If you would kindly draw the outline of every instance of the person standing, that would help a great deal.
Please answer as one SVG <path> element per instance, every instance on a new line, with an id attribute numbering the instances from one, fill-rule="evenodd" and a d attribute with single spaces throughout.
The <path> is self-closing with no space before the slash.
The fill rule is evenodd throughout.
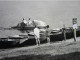
<path id="1" fill-rule="evenodd" d="M 21 21 L 21 26 L 19 26 L 23 29 L 25 29 L 26 25 L 27 27 L 27 22 L 23 17 L 22 23 Z M 19 25 L 19 24 L 18 23 L 18 25 Z"/>
<path id="2" fill-rule="evenodd" d="M 29 23 L 23 18 L 22 22 L 25 24 Z"/>
<path id="3" fill-rule="evenodd" d="M 36 40 L 36 44 L 39 45 L 40 45 L 40 31 L 38 27 L 36 26 L 35 25 L 34 32 L 35 38 Z"/>
<path id="4" fill-rule="evenodd" d="M 28 21 L 28 26 L 33 26 L 33 23 L 30 17 Z"/>
<path id="5" fill-rule="evenodd" d="M 51 44 L 50 43 L 50 34 L 51 32 L 49 28 L 49 25 L 47 25 L 46 34 L 47 39 L 47 43 Z"/>

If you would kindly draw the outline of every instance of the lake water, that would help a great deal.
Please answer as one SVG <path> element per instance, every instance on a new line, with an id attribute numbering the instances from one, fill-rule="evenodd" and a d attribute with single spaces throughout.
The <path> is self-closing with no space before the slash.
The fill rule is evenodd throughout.
<path id="1" fill-rule="evenodd" d="M 49 26 L 53 29 L 54 28 L 59 28 L 63 27 L 63 24 L 66 24 L 64 25 L 68 27 L 72 26 L 72 18 L 77 18 L 77 24 L 80 25 L 80 1 L 0 1 L 0 27 L 8 27 L 13 26 L 22 21 L 22 20 L 24 17 L 27 21 L 30 17 L 32 19 L 30 20 L 38 19 L 36 20 L 41 20 L 45 22 L 49 25 L 51 25 Z"/>

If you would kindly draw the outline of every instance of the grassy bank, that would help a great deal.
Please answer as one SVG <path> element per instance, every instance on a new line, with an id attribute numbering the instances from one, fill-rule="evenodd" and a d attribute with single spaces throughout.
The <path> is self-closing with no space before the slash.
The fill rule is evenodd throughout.
<path id="1" fill-rule="evenodd" d="M 14 57 L 6 58 L 0 59 L 2 60 L 80 60 L 80 52 L 73 52 L 75 53 L 71 53 L 62 55 L 50 56 L 52 55 L 25 55 Z"/>

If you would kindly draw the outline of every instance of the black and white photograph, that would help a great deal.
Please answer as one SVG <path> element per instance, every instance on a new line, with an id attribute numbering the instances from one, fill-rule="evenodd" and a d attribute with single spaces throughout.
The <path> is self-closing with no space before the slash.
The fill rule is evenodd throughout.
<path id="1" fill-rule="evenodd" d="M 78 0 L 0 0 L 0 60 L 80 60 L 80 1 Z"/>

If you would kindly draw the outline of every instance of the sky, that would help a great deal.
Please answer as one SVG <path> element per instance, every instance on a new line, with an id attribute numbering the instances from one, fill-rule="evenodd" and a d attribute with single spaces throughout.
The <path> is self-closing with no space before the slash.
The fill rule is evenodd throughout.
<path id="1" fill-rule="evenodd" d="M 0 0 L 0 27 L 8 27 L 12 26 L 17 25 L 17 23 L 21 22 L 24 17 L 27 21 L 30 17 L 32 21 L 33 20 L 35 19 L 40 20 L 46 22 L 46 24 L 50 25 L 50 28 L 55 29 L 64 27 L 62 26 L 65 25 L 67 27 L 71 27 L 73 26 L 72 21 L 73 18 L 77 18 L 77 25 L 80 26 L 80 1 L 76 0 L 78 1 L 70 1 L 72 0 L 68 1 L 70 0 L 62 1 L 64 0 L 60 1 L 56 0 L 58 1 L 50 1 L 52 0 L 48 1 L 50 0 L 46 1 L 36 1 L 38 0 L 30 1 L 32 0 L 28 1 L 2 1 Z"/>

